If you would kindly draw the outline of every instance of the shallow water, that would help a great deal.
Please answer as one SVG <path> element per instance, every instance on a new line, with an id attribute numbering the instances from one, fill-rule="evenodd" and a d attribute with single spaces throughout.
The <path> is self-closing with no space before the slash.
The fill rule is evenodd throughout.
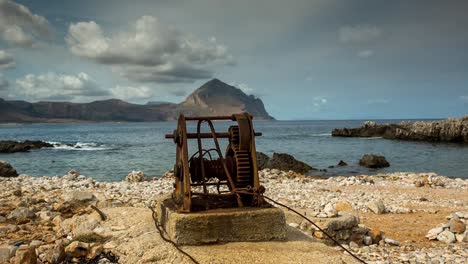
<path id="1" fill-rule="evenodd" d="M 120 180 L 133 170 L 142 170 L 150 176 L 159 176 L 173 167 L 175 156 L 175 146 L 173 142 L 164 138 L 164 133 L 172 133 L 176 126 L 176 122 L 160 122 L 156 123 L 105 123 L 73 124 L 40 124 L 9 126 L 0 126 L 0 140 L 41 140 L 54 142 L 56 148 L 39 150 L 26 153 L 0 154 L 0 160 L 7 160 L 17 168 L 18 172 L 35 176 L 50 175 L 64 175 L 69 169 L 75 169 L 85 175 L 101 180 Z M 334 127 L 358 127 L 364 121 L 350 120 L 348 121 L 258 121 L 254 124 L 256 131 L 262 132 L 264 136 L 256 138 L 257 150 L 271 155 L 273 152 L 288 153 L 306 162 L 314 167 L 328 170 L 327 175 L 350 175 L 354 174 L 403 171 L 424 172 L 435 172 L 439 174 L 454 177 L 468 178 L 468 145 L 390 140 L 378 138 L 337 138 L 330 135 Z M 391 164 L 389 168 L 378 170 L 368 170 L 357 165 L 359 158 L 368 153 L 384 155 Z M 231 123 L 227 122 L 215 122 L 218 131 L 226 130 Z M 341 160 L 346 161 L 350 166 L 329 169 L 328 166 L 337 164 Z M 401 120 L 375 121 L 379 123 L 393 123 Z M 189 131 L 196 131 L 194 124 L 189 124 Z M 192 152 L 197 141 L 190 141 Z M 222 141 L 222 149 L 226 147 L 226 141 Z M 207 146 L 212 142 L 207 140 Z"/>

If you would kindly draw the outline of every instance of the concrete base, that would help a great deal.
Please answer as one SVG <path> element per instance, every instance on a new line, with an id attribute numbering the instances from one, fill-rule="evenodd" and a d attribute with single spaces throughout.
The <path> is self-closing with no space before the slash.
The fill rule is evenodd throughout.
<path id="1" fill-rule="evenodd" d="M 180 245 L 195 245 L 211 243 L 241 241 L 259 241 L 282 240 L 286 239 L 286 227 L 285 216 L 282 210 L 275 208 L 238 208 L 220 209 L 189 213 L 177 213 L 173 200 L 169 198 L 158 203 L 158 220 L 168 235 L 171 240 Z"/>

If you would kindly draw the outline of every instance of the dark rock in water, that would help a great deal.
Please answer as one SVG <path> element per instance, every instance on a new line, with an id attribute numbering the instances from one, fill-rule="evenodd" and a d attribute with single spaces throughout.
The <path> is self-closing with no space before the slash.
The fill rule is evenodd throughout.
<path id="1" fill-rule="evenodd" d="M 386 160 L 384 156 L 380 156 L 371 154 L 366 154 L 360 159 L 359 164 L 360 165 L 369 168 L 378 168 L 389 167 L 390 165 L 388 161 Z"/>
<path id="2" fill-rule="evenodd" d="M 22 152 L 26 152 L 30 150 L 40 149 L 42 148 L 53 147 L 53 145 L 49 143 L 41 141 L 26 141 L 22 142 L 14 141 L 0 141 L 0 153 L 7 153 Z"/>
<path id="3" fill-rule="evenodd" d="M 269 163 L 270 159 L 269 156 L 261 152 L 256 152 L 257 160 L 257 164 L 258 170 L 262 170 L 266 168 L 268 168 Z"/>
<path id="4" fill-rule="evenodd" d="M 413 140 L 436 142 L 455 142 L 468 143 L 468 116 L 459 119 L 451 118 L 445 120 L 431 121 L 403 122 L 396 124 L 391 124 L 379 125 L 374 122 L 366 121 L 363 126 L 356 128 L 337 128 L 332 131 L 332 136 L 343 137 L 382 137 L 388 139 Z"/>
<path id="5" fill-rule="evenodd" d="M 0 177 L 17 177 L 18 175 L 18 174 L 15 168 L 13 168 L 11 164 L 5 161 L 0 160 Z"/>
<path id="6" fill-rule="evenodd" d="M 342 160 L 340 160 L 340 162 L 336 165 L 339 166 L 347 166 L 348 164 Z"/>
<path id="7" fill-rule="evenodd" d="M 294 157 L 288 154 L 282 153 L 274 153 L 268 164 L 268 168 L 275 169 L 283 170 L 284 171 L 288 171 L 290 170 L 299 173 L 306 173 L 311 170 L 317 170 L 315 169 L 309 165 L 301 161 L 296 160 Z"/>
<path id="8" fill-rule="evenodd" d="M 335 166 L 331 165 L 327 167 L 329 168 L 332 169 L 330 168 L 335 168 Z"/>

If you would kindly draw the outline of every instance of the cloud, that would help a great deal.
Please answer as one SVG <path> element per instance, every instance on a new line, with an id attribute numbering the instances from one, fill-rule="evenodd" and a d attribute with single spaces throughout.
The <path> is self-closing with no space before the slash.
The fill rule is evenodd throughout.
<path id="1" fill-rule="evenodd" d="M 324 97 L 314 97 L 312 101 L 312 109 L 314 112 L 318 112 L 322 110 L 322 109 L 328 102 L 328 100 Z"/>
<path id="2" fill-rule="evenodd" d="M 460 98 L 463 102 L 464 101 L 468 103 L 468 95 L 464 95 L 466 96 L 460 96 Z"/>
<path id="3" fill-rule="evenodd" d="M 8 53 L 3 50 L 0 50 L 0 70 L 4 70 L 14 68 L 15 66 L 15 62 L 12 56 Z"/>
<path id="4" fill-rule="evenodd" d="M 0 91 L 4 91 L 7 90 L 8 86 L 9 88 L 9 84 L 8 80 L 5 79 L 1 73 L 0 75 Z"/>
<path id="5" fill-rule="evenodd" d="M 374 52 L 373 50 L 362 50 L 364 51 L 359 51 L 357 54 L 358 57 L 365 58 L 373 56 Z"/>
<path id="6" fill-rule="evenodd" d="M 248 95 L 253 93 L 254 91 L 254 89 L 250 87 L 246 84 L 245 83 L 241 83 L 231 82 L 233 83 L 229 83 L 229 85 L 236 87 L 241 90 L 246 94 L 248 94 Z"/>
<path id="7" fill-rule="evenodd" d="M 112 96 L 124 100 L 129 100 L 146 99 L 151 98 L 154 94 L 153 90 L 146 86 L 117 86 L 111 89 Z"/>
<path id="8" fill-rule="evenodd" d="M 26 6 L 7 0 L 0 0 L 0 37 L 7 43 L 12 46 L 31 47 L 37 39 L 43 39 L 50 40 L 53 35 L 53 30 L 50 24 L 45 17 L 32 13 Z"/>
<path id="9" fill-rule="evenodd" d="M 353 26 L 344 26 L 339 29 L 339 40 L 344 43 L 364 43 L 369 42 L 377 38 L 381 35 L 382 31 L 378 27 L 369 25 L 357 25 Z"/>
<path id="10" fill-rule="evenodd" d="M 12 92 L 16 95 L 28 100 L 62 100 L 79 101 L 84 98 L 89 97 L 110 96 L 109 92 L 100 88 L 92 78 L 87 74 L 82 72 L 75 75 L 59 74 L 50 72 L 48 73 L 39 75 L 29 74 L 20 79 L 16 80 L 16 89 Z"/>
<path id="11" fill-rule="evenodd" d="M 80 22 L 71 24 L 65 39 L 70 51 L 77 56 L 89 59 L 101 64 L 111 65 L 115 71 L 125 78 L 133 81 L 144 82 L 178 83 L 191 82 L 200 79 L 211 78 L 216 68 L 225 65 L 232 65 L 234 61 L 233 56 L 229 54 L 226 46 L 219 44 L 214 37 L 205 42 L 193 36 L 179 31 L 173 27 L 161 23 L 157 18 L 150 16 L 143 16 L 136 21 L 131 29 L 111 35 L 106 35 L 99 25 L 94 22 Z"/>

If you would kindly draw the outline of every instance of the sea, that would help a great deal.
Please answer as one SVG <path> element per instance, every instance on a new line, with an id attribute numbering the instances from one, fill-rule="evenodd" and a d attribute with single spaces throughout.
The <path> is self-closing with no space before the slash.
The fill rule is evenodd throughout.
<path id="1" fill-rule="evenodd" d="M 0 125 L 0 140 L 40 140 L 50 142 L 56 147 L 43 149 L 22 153 L 0 154 L 0 160 L 7 160 L 17 169 L 18 173 L 36 176 L 62 176 L 72 169 L 100 181 L 121 181 L 130 171 L 143 171 L 150 177 L 159 177 L 174 167 L 176 146 L 171 139 L 165 139 L 165 134 L 171 134 L 176 127 L 176 122 L 133 123 L 107 122 L 109 123 L 51 123 L 8 125 Z M 396 172 L 432 172 L 449 177 L 468 178 L 468 144 L 438 143 L 392 140 L 380 138 L 352 138 L 332 137 L 331 132 L 334 128 L 353 127 L 361 126 L 364 120 L 327 120 L 325 121 L 254 121 L 255 131 L 264 134 L 255 138 L 257 150 L 270 155 L 274 153 L 287 153 L 323 171 L 312 171 L 311 175 L 333 176 L 340 175 L 344 176 Z M 375 170 L 368 169 L 358 165 L 358 161 L 365 154 L 376 154 L 385 156 L 391 167 Z M 214 122 L 217 132 L 225 132 L 233 122 Z M 197 146 L 197 140 L 189 140 L 189 154 L 194 153 Z M 204 139 L 203 146 L 207 149 L 213 146 L 213 139 Z M 404 120 L 372 120 L 380 124 L 400 122 Z M 193 122 L 188 123 L 188 132 L 196 132 L 196 124 Z M 223 150 L 227 147 L 227 140 L 221 139 L 220 143 Z M 336 166 L 341 159 L 349 165 L 341 167 Z M 205 123 L 203 127 L 204 132 L 209 131 Z"/>

